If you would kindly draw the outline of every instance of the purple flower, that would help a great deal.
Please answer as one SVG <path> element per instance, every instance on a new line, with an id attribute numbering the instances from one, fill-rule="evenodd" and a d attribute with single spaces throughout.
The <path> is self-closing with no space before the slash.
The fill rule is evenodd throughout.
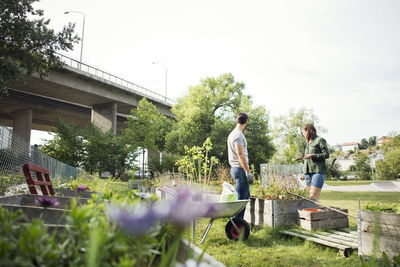
<path id="1" fill-rule="evenodd" d="M 199 193 L 195 194 L 187 188 L 184 188 L 177 191 L 177 197 L 171 200 L 171 211 L 168 217 L 175 222 L 180 225 L 185 225 L 193 221 L 196 217 L 200 217 L 207 216 L 214 207 L 207 201 L 194 201 L 194 199 L 201 199 L 198 194 Z"/>
<path id="2" fill-rule="evenodd" d="M 51 197 L 42 196 L 35 199 L 35 203 L 43 207 L 51 207 L 58 206 L 59 204 L 59 200 L 58 202 L 57 198 Z"/>
<path id="3" fill-rule="evenodd" d="M 162 203 L 154 206 L 140 203 L 131 208 L 123 208 L 116 206 L 111 205 L 107 207 L 106 212 L 107 216 L 112 220 L 115 221 L 123 228 L 128 232 L 134 235 L 141 235 L 145 234 L 161 220 L 167 216 L 169 211 L 169 205 L 161 206 Z"/>
<path id="4" fill-rule="evenodd" d="M 109 205 L 106 210 L 106 214 L 111 220 L 116 222 L 123 228 L 130 233 L 136 235 L 141 235 L 145 234 L 160 221 L 168 219 L 180 226 L 185 225 L 193 221 L 193 218 L 206 216 L 213 210 L 213 206 L 209 203 L 204 201 L 193 201 L 194 194 L 189 189 L 177 189 L 175 198 L 153 203 L 137 203 L 134 207 L 124 208 L 113 205 Z"/>
<path id="5" fill-rule="evenodd" d="M 85 191 L 89 189 L 84 185 L 82 184 L 77 187 L 77 191 Z"/>

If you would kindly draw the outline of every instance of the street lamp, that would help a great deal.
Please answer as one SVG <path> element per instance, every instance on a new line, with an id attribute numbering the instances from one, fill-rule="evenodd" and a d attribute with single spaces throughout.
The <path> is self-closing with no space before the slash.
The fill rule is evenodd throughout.
<path id="1" fill-rule="evenodd" d="M 164 63 L 160 62 L 154 62 L 151 64 L 159 64 L 165 67 L 165 101 L 167 101 L 167 67 Z"/>
<path id="2" fill-rule="evenodd" d="M 83 21 L 82 32 L 81 43 L 80 60 L 79 68 L 81 69 L 82 58 L 83 48 L 84 35 L 85 23 L 85 14 L 83 12 L 79 11 L 67 11 L 63 13 L 65 14 L 74 13 L 78 13 L 83 15 Z"/>

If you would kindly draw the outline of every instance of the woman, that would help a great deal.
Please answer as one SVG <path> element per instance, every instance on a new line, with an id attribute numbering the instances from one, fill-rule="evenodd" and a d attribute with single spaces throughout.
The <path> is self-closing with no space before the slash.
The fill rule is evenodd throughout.
<path id="1" fill-rule="evenodd" d="M 304 155 L 304 177 L 306 181 L 310 193 L 309 197 L 314 199 L 318 199 L 324 182 L 326 166 L 325 163 L 325 159 L 329 158 L 329 152 L 327 144 L 324 138 L 318 136 L 315 127 L 311 124 L 307 124 L 303 126 L 302 130 L 307 142 Z"/>

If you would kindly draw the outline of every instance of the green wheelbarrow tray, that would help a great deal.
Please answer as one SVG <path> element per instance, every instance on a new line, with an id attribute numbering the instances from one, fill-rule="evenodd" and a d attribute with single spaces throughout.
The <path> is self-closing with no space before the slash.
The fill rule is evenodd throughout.
<path id="1" fill-rule="evenodd" d="M 229 239 L 237 240 L 241 238 L 245 241 L 247 239 L 250 231 L 250 227 L 246 221 L 242 219 L 233 219 L 233 217 L 239 213 L 247 204 L 251 200 L 240 200 L 225 202 L 221 202 L 211 203 L 215 211 L 211 213 L 206 217 L 211 219 L 204 232 L 201 242 L 197 244 L 203 243 L 215 219 L 226 218 L 230 218 L 225 228 L 225 233 Z M 195 221 L 193 221 L 192 238 L 195 244 Z"/>

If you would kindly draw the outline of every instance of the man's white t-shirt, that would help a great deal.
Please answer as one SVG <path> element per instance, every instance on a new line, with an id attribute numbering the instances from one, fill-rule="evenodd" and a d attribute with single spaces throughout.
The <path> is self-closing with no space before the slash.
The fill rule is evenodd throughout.
<path id="1" fill-rule="evenodd" d="M 228 157 L 229 163 L 231 167 L 242 167 L 239 161 L 239 158 L 236 152 L 235 145 L 242 146 L 247 163 L 248 163 L 248 159 L 247 142 L 245 137 L 242 131 L 237 128 L 236 128 L 229 134 L 227 142 L 228 150 Z"/>

